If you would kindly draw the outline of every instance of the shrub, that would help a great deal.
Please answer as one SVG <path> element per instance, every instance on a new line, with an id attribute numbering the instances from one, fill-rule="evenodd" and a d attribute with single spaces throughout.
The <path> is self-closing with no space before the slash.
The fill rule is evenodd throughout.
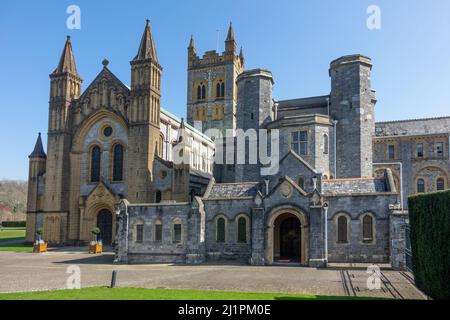
<path id="1" fill-rule="evenodd" d="M 1 223 L 2 227 L 26 227 L 26 221 L 4 221 Z"/>
<path id="2" fill-rule="evenodd" d="M 450 299 L 450 191 L 416 195 L 408 198 L 408 202 L 411 230 L 411 242 L 413 270 L 417 286 L 426 294 L 435 299 Z"/>

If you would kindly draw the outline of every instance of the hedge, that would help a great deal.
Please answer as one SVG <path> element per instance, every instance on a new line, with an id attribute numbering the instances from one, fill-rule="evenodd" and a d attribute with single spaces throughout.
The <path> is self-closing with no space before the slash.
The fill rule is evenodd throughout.
<path id="1" fill-rule="evenodd" d="M 1 223 L 2 227 L 26 227 L 26 221 L 4 221 Z"/>
<path id="2" fill-rule="evenodd" d="M 422 291 L 434 299 L 450 299 L 450 191 L 416 195 L 408 198 L 408 203 L 411 231 L 410 235 L 412 254 L 413 273 L 414 273 L 416 284 Z"/>

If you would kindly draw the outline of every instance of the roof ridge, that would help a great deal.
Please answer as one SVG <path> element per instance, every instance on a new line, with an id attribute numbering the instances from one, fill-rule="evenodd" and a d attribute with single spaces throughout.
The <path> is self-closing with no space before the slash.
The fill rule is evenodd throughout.
<path id="1" fill-rule="evenodd" d="M 417 118 L 409 119 L 397 120 L 393 120 L 377 122 L 376 121 L 375 125 L 379 124 L 396 123 L 407 122 L 420 121 L 433 120 L 450 119 L 450 116 L 438 116 L 440 117 L 435 117 Z"/>

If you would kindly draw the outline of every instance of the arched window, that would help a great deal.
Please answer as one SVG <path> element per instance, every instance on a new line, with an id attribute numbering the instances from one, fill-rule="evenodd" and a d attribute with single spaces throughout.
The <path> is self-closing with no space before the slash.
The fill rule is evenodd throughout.
<path id="1" fill-rule="evenodd" d="M 367 214 L 367 215 L 364 216 L 362 220 L 363 236 L 363 242 L 372 242 L 373 240 L 373 218 L 372 216 Z"/>
<path id="2" fill-rule="evenodd" d="M 155 223 L 155 235 L 154 237 L 155 241 L 159 242 L 162 241 L 162 222 L 159 220 L 158 219 Z"/>
<path id="3" fill-rule="evenodd" d="M 144 238 L 143 231 L 144 225 L 141 223 L 136 225 L 136 240 L 134 241 L 139 242 L 143 242 L 143 236 Z"/>
<path id="4" fill-rule="evenodd" d="M 303 189 L 304 191 L 305 189 L 305 178 L 302 176 L 301 175 L 298 179 L 298 183 L 299 187 Z"/>
<path id="5" fill-rule="evenodd" d="M 122 181 L 123 179 L 123 169 L 124 151 L 123 146 L 119 144 L 118 144 L 114 147 L 113 152 L 113 181 Z"/>
<path id="6" fill-rule="evenodd" d="M 221 243 L 225 242 L 225 220 L 223 217 L 219 217 L 216 222 L 216 241 Z"/>
<path id="7" fill-rule="evenodd" d="M 425 191 L 425 183 L 423 179 L 418 179 L 417 182 L 417 193 L 424 193 Z"/>
<path id="8" fill-rule="evenodd" d="M 157 190 L 155 193 L 155 203 L 160 203 L 162 199 L 162 194 L 160 190 Z"/>
<path id="9" fill-rule="evenodd" d="M 90 169 L 91 182 L 99 182 L 100 180 L 101 153 L 100 146 L 96 146 L 92 148 L 91 153 L 91 171 Z"/>
<path id="10" fill-rule="evenodd" d="M 158 156 L 162 158 L 163 158 L 164 142 L 165 139 L 163 134 L 161 132 L 160 134 L 158 146 L 157 152 L 158 150 Z"/>
<path id="11" fill-rule="evenodd" d="M 197 88 L 197 100 L 201 100 L 202 98 L 201 90 L 201 86 L 199 85 Z"/>
<path id="12" fill-rule="evenodd" d="M 329 152 L 329 139 L 327 134 L 324 134 L 323 138 L 324 140 L 324 149 L 323 153 L 326 154 L 330 153 Z"/>
<path id="13" fill-rule="evenodd" d="M 174 243 L 180 243 L 182 239 L 182 225 L 180 221 L 176 220 L 173 225 L 173 230 L 172 239 Z"/>
<path id="14" fill-rule="evenodd" d="M 343 216 L 340 216 L 337 221 L 337 230 L 338 242 L 341 243 L 346 243 L 348 242 L 347 217 Z"/>
<path id="15" fill-rule="evenodd" d="M 221 84 L 221 97 L 224 97 L 225 95 L 225 84 L 223 81 Z"/>
<path id="16" fill-rule="evenodd" d="M 216 86 L 216 97 L 219 98 L 221 97 L 221 88 L 220 83 L 217 83 Z"/>
<path id="17" fill-rule="evenodd" d="M 442 178 L 438 178 L 436 183 L 436 187 L 437 191 L 441 191 L 445 190 L 445 180 Z"/>
<path id="18" fill-rule="evenodd" d="M 202 85 L 201 90 L 201 98 L 203 101 L 206 97 L 206 89 L 205 85 Z"/>
<path id="19" fill-rule="evenodd" d="M 247 219 L 244 217 L 239 217 L 237 224 L 238 234 L 238 239 L 237 239 L 239 243 L 247 243 Z"/>

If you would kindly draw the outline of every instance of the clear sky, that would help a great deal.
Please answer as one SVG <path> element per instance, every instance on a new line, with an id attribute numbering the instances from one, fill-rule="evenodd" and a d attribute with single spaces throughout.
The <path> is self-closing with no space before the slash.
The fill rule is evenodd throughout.
<path id="1" fill-rule="evenodd" d="M 346 54 L 361 53 L 373 58 L 373 87 L 377 90 L 378 102 L 376 109 L 376 121 L 450 115 L 450 1 L 446 0 L 370 0 L 329 0 L 307 1 L 228 0 L 218 1 L 205 0 L 81 1 L 27 1 L 19 0 L 0 3 L 0 102 L 1 114 L 0 137 L 0 178 L 26 179 L 28 172 L 28 154 L 32 151 L 38 132 L 42 132 L 45 147 L 48 118 L 49 74 L 57 65 L 67 34 L 71 35 L 78 70 L 85 89 L 102 68 L 101 62 L 105 57 L 110 61 L 109 68 L 127 85 L 130 81 L 130 60 L 136 55 L 146 18 L 150 19 L 160 62 L 163 67 L 163 89 L 162 106 L 177 115 L 184 118 L 186 109 L 187 47 L 190 35 L 194 35 L 198 54 L 217 48 L 217 30 L 219 30 L 219 51 L 224 49 L 224 41 L 229 22 L 233 22 L 237 43 L 244 48 L 247 69 L 262 67 L 272 70 L 275 80 L 274 99 L 286 99 L 328 94 L 330 90 L 329 63 L 334 59 Z M 67 7 L 74 4 L 81 8 L 81 30 L 70 30 L 66 28 Z M 366 11 L 369 5 L 377 5 L 381 10 L 381 30 L 368 30 L 366 22 L 369 16 Z"/>

